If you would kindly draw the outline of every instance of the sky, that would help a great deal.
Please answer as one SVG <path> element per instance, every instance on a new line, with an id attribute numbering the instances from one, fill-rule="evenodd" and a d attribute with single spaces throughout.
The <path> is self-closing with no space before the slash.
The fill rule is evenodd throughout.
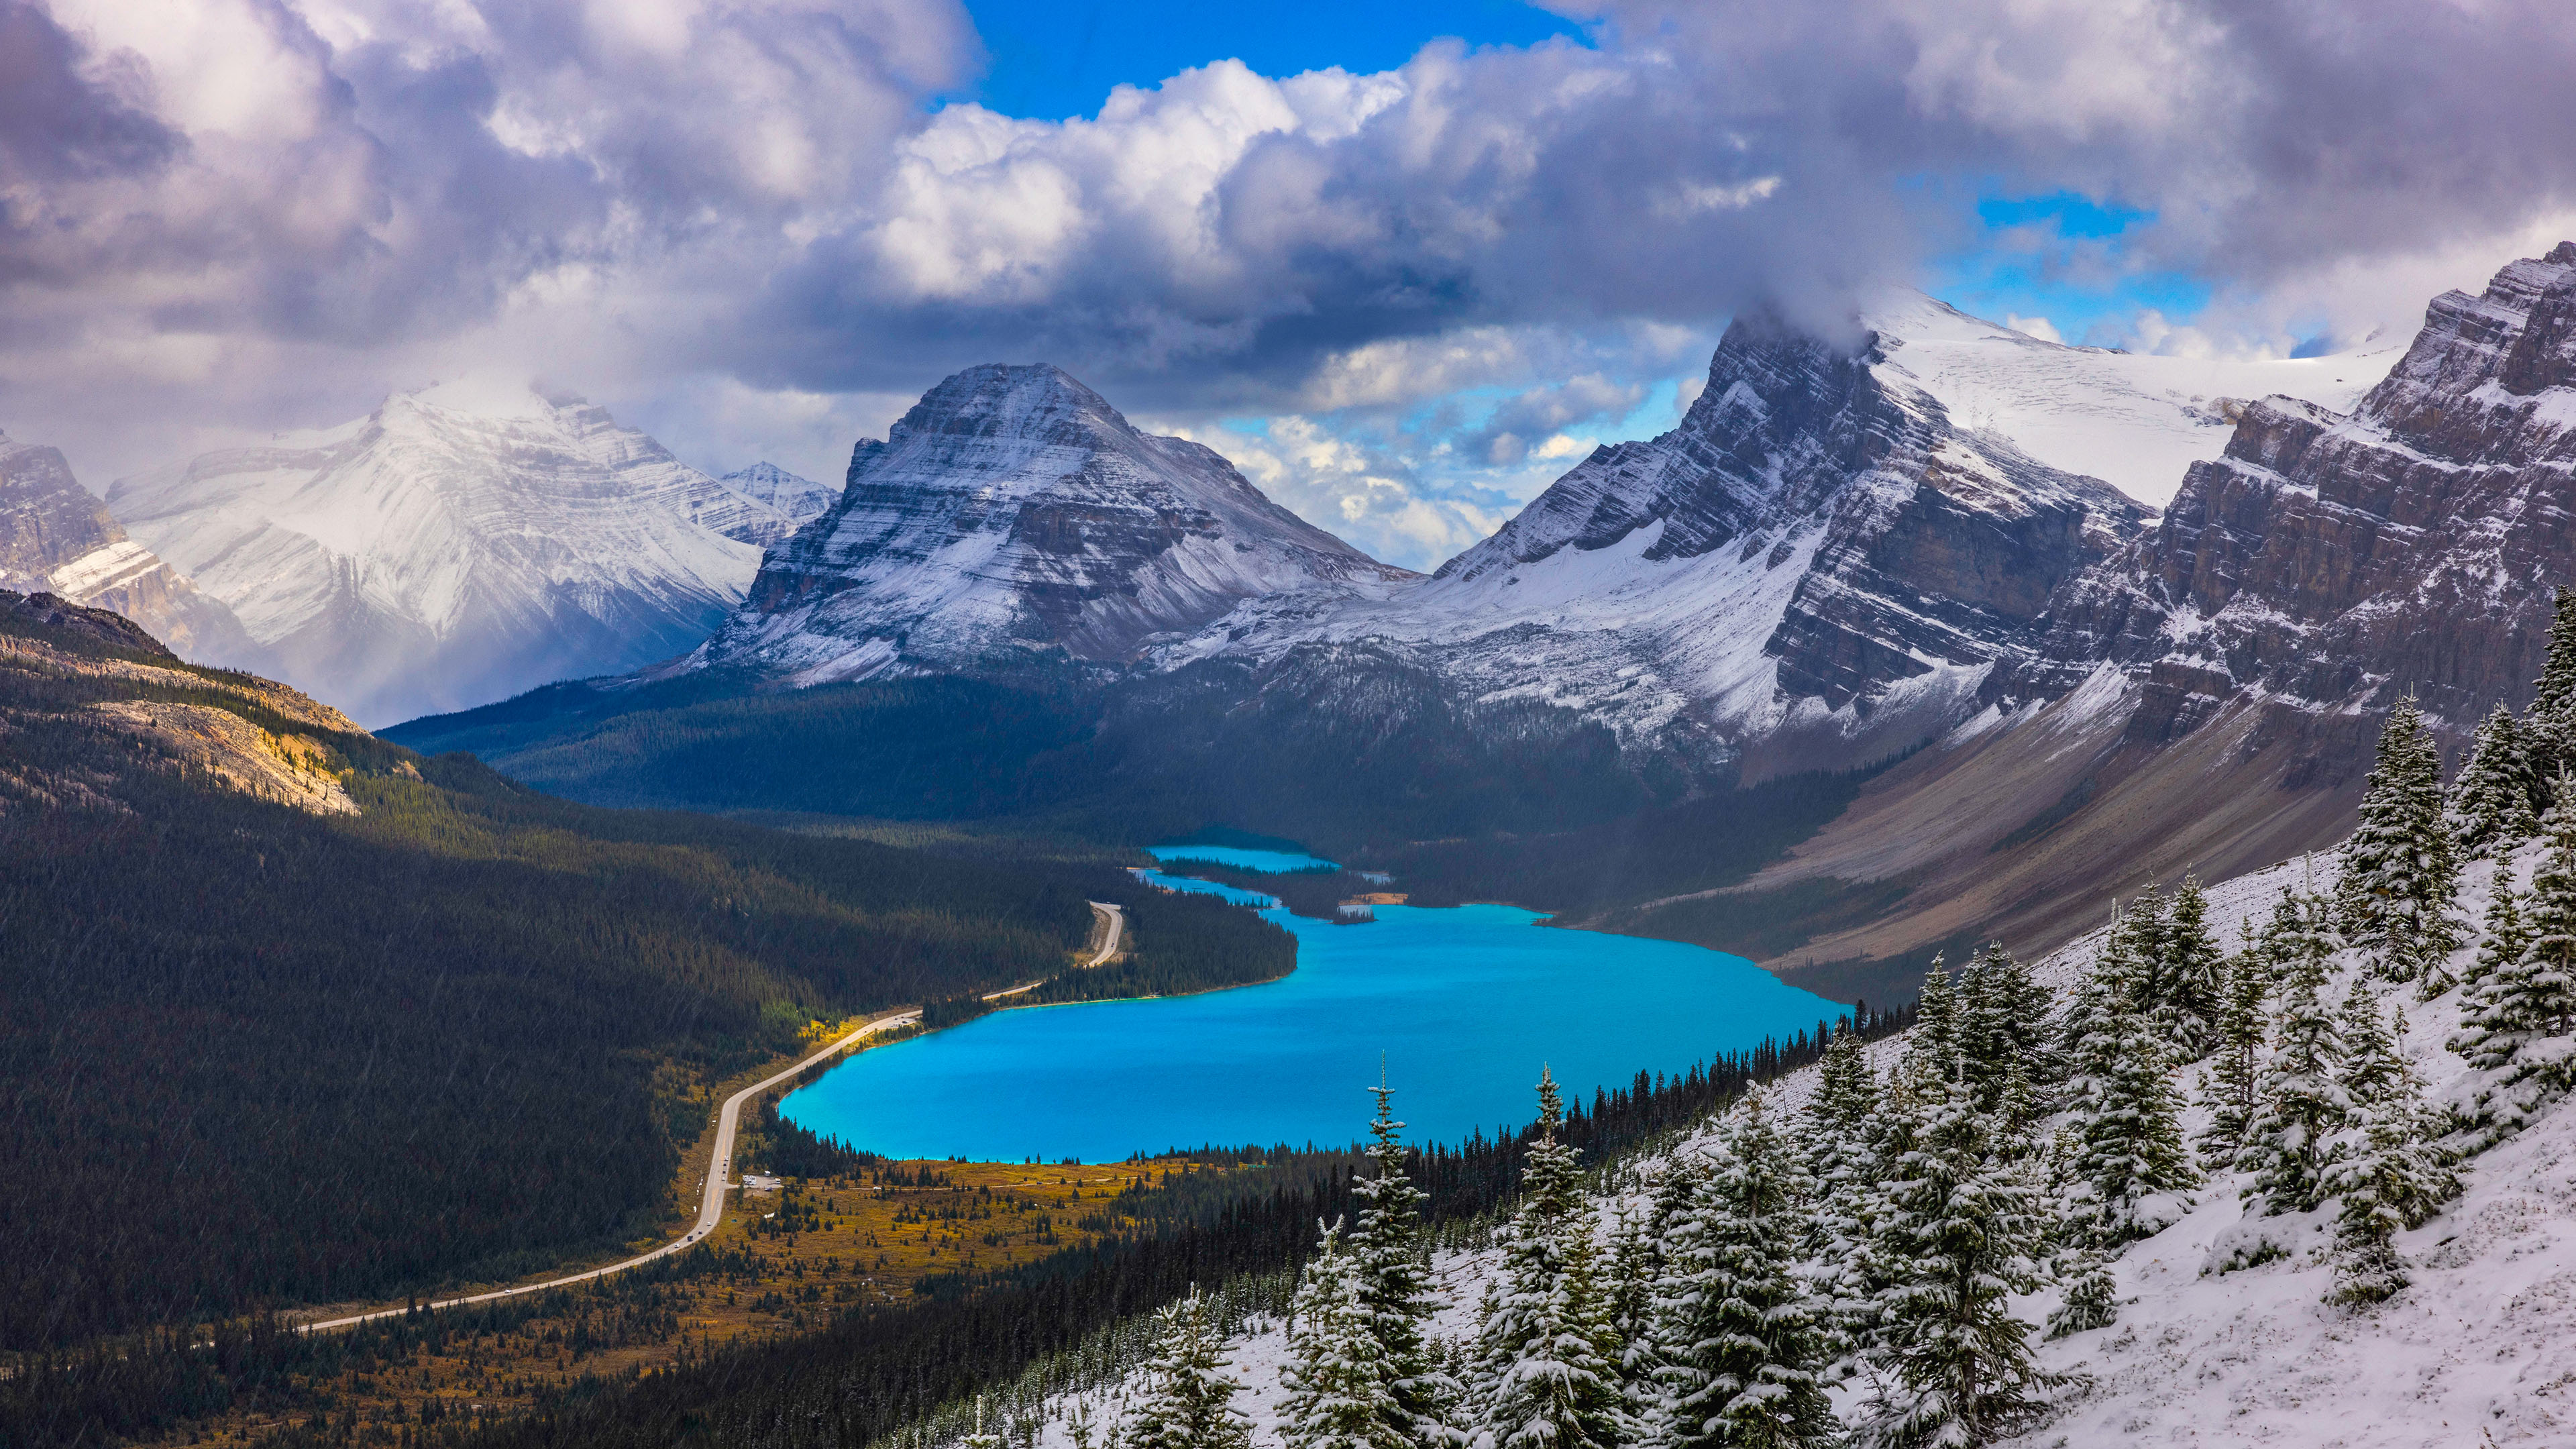
<path id="1" fill-rule="evenodd" d="M 1802 0 L 1201 4 L 943 0 L 0 0 L 0 431 L 63 447 L 92 489 L 159 462 L 362 416 L 388 393 L 467 375 L 534 378 L 587 394 L 711 472 L 765 459 L 823 478 L 946 373 L 981 361 L 1057 362 L 1147 426 L 1209 442 L 1282 502 L 1390 561 L 1428 567 L 1481 537 L 1597 443 L 1661 432 L 1689 405 L 1727 320 L 1756 307 L 1841 336 L 1869 297 L 1915 285 L 1980 315 L 2074 343 L 2247 356 L 2315 353 L 2416 324 L 2427 298 L 2576 232 L 2576 12 L 2559 0 Z"/>

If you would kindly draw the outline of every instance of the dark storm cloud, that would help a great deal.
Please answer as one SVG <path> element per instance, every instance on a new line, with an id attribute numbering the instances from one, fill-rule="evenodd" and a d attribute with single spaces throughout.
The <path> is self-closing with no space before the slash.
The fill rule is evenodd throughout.
<path id="1" fill-rule="evenodd" d="M 184 147 L 184 139 L 118 92 L 114 70 L 96 79 L 83 73 L 86 49 L 42 10 L 13 0 L 0 0 L 0 184 L 18 184 L 151 171 Z"/>

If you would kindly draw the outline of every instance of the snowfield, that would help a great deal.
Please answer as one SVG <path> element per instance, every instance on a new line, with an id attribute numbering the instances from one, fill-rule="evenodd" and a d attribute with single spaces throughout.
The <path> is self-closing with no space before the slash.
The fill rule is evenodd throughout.
<path id="1" fill-rule="evenodd" d="M 2005 1442 L 2016 1446 L 2275 1445 L 2290 1449 L 2373 1449 L 2576 1444 L 2576 1110 L 2561 1102 L 2512 1139 L 2461 1167 L 2465 1191 L 2421 1228 L 2398 1236 L 2414 1282 L 2385 1303 L 2357 1311 L 2327 1303 L 2335 1272 L 2322 1260 L 2333 1213 L 2261 1219 L 2263 1237 L 2313 1246 L 2257 1267 L 2215 1271 L 2243 1234 L 2242 1174 L 2214 1174 L 2191 1194 L 2180 1222 L 2130 1246 L 2113 1261 L 2121 1306 L 2115 1324 L 2039 1345 L 2043 1368 L 2079 1376 L 2046 1425 Z M 2480 1078 L 2442 1045 L 2459 1024 L 2458 990 L 2419 1005 L 2406 987 L 2381 986 L 2406 1012 L 2405 1050 L 2436 1102 L 2467 1099 Z M 1286 1328 L 1276 1317 L 1253 1317 L 1228 1351 L 1257 1446 L 1278 1445 Z M 2249 923 L 2259 924 L 2283 887 L 2332 886 L 2331 860 L 2287 862 L 2206 888 L 2210 927 L 2231 948 Z M 1432 1332 L 1456 1343 L 1474 1338 L 1477 1306 L 1495 1276 L 1500 1252 L 1442 1252 L 1434 1263 L 1447 1297 Z M 1047 1449 L 1076 1449 L 1067 1417 L 1079 1406 L 1089 1414 L 1096 1447 L 1138 1386 L 1134 1374 L 1108 1387 L 1050 1398 L 1037 1442 Z M 2035 975 L 2063 995 L 2100 949 L 2101 931 L 2035 964 Z M 1642 1211 L 1643 1162 L 1615 1166 L 1612 1188 L 1597 1200 L 1602 1235 L 1621 1210 Z M 2473 943 L 2498 867 L 2482 861 L 2464 870 L 2459 901 Z M 1819 1073 L 1808 1067 L 1770 1089 L 1775 1111 L 1802 1111 Z M 2015 1300 L 2019 1316 L 2038 1326 L 2059 1301 L 2055 1289 Z M 2340 1000 L 2361 962 L 2352 951 L 2338 953 L 2329 1000 Z M 2527 886 L 2544 847 L 2533 843 L 2507 862 L 2519 885 Z M 1850 1423 L 1868 1388 L 1852 1382 L 1835 1388 L 1836 1407 Z M 1905 1046 L 1902 1036 L 1872 1045 L 1872 1065 L 1883 1075 Z M 1707 1127 L 1674 1150 L 1692 1152 L 1711 1137 Z M 2184 1114 L 2187 1134 L 2207 1120 L 2196 1105 Z M 2454 956 L 2453 976 L 2468 965 L 2475 944 Z M 2186 1067 L 2180 1081 L 2195 1090 L 2199 1068 Z"/>

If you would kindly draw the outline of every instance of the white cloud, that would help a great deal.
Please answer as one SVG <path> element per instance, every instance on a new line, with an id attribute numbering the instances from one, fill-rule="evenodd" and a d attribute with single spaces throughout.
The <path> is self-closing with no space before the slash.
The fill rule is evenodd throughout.
<path id="1" fill-rule="evenodd" d="M 2017 314 L 2007 313 L 2004 322 L 2007 327 L 2031 337 L 2054 343 L 2060 343 L 2064 340 L 2059 331 L 2045 316 L 2025 317 Z"/>

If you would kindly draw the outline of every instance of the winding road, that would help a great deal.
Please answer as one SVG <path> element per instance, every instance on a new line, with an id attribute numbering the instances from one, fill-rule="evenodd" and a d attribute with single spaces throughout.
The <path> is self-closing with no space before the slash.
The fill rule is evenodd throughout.
<path id="1" fill-rule="evenodd" d="M 783 1070 L 733 1094 L 722 1105 L 698 1220 L 685 1235 L 645 1254 L 594 1269 L 539 1282 L 427 1303 L 421 1306 L 433 1310 L 484 1303 L 585 1282 L 633 1269 L 686 1250 L 711 1234 L 721 1220 L 730 1183 L 730 1163 L 743 1107 L 759 1094 L 844 1051 L 874 1033 L 917 1021 L 919 1009 L 908 1009 L 867 1023 Z M 1116 904 L 1089 902 L 1109 922 L 1106 943 L 1085 965 L 1086 969 L 1102 966 L 1115 954 L 1123 934 L 1123 909 Z M 301 1332 L 330 1331 L 403 1315 L 412 1310 L 404 1306 L 298 1325 Z M 985 996 L 989 1001 L 1034 988 L 1035 984 Z"/>

